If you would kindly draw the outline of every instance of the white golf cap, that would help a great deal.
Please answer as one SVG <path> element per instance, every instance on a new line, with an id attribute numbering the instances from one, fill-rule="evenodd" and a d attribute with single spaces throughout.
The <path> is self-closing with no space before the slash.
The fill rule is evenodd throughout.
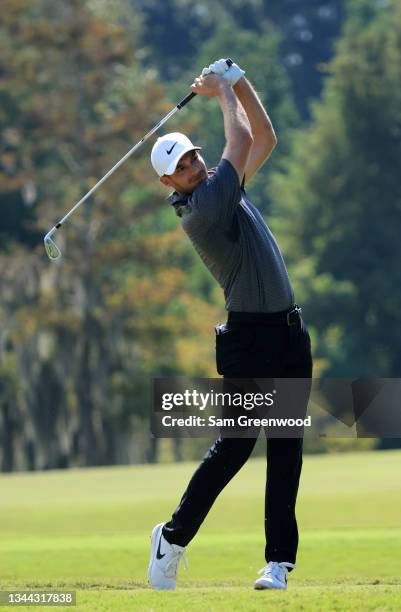
<path id="1" fill-rule="evenodd" d="M 187 136 L 181 133 L 176 132 L 167 134 L 157 139 L 152 149 L 151 156 L 151 162 L 156 172 L 160 176 L 173 174 L 179 161 L 184 154 L 192 150 L 201 150 L 200 146 L 194 146 Z"/>

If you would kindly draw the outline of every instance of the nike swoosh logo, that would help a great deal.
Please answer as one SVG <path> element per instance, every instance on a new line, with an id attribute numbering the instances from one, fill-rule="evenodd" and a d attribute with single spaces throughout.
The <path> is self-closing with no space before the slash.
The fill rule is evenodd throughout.
<path id="1" fill-rule="evenodd" d="M 166 553 L 165 554 L 161 554 L 160 549 L 161 540 L 161 536 L 160 535 L 159 542 L 156 556 L 158 560 L 160 560 L 164 557 Z"/>
<path id="2" fill-rule="evenodd" d="M 174 143 L 172 147 L 171 146 L 170 150 L 166 150 L 166 151 L 169 156 L 176 145 L 177 143 L 178 142 Z"/>

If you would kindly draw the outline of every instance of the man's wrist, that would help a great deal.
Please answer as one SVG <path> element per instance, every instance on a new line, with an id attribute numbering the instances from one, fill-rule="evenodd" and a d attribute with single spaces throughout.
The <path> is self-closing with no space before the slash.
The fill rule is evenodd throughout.
<path id="1" fill-rule="evenodd" d="M 239 90 L 245 85 L 246 85 L 246 79 L 245 75 L 241 77 L 233 87 L 234 91 Z"/>
<path id="2" fill-rule="evenodd" d="M 217 96 L 220 97 L 225 97 L 232 89 L 229 83 L 223 79 L 221 79 L 221 81 L 219 83 Z"/>

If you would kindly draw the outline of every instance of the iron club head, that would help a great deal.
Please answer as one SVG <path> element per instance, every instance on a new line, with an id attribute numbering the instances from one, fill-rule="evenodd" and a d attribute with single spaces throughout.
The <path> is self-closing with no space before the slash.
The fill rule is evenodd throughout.
<path id="1" fill-rule="evenodd" d="M 44 240 L 44 244 L 46 252 L 49 258 L 54 261 L 59 259 L 60 257 L 61 259 L 61 252 L 51 237 L 52 231 L 45 236 Z"/>

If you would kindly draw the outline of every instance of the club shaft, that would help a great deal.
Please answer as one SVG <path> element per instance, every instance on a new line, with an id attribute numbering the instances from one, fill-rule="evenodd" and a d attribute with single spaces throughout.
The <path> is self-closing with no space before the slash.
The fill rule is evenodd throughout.
<path id="1" fill-rule="evenodd" d="M 192 93 L 185 98 L 164 117 L 135 145 L 108 171 L 106 175 L 95 184 L 73 207 L 57 224 L 53 229 L 58 229 L 80 205 L 84 203 L 120 166 L 156 131 L 193 97 L 197 94 Z"/>
<path id="2" fill-rule="evenodd" d="M 166 122 L 179 110 L 183 108 L 191 99 L 197 95 L 195 92 L 191 92 L 185 97 L 164 117 L 135 145 L 108 171 L 106 175 L 101 178 L 71 209 L 48 233 L 45 238 L 45 239 L 53 235 L 56 230 L 60 228 L 63 223 L 73 214 L 75 210 L 89 198 L 113 173 L 156 131 Z M 229 57 L 226 61 L 228 66 L 231 66 L 233 62 Z"/>

